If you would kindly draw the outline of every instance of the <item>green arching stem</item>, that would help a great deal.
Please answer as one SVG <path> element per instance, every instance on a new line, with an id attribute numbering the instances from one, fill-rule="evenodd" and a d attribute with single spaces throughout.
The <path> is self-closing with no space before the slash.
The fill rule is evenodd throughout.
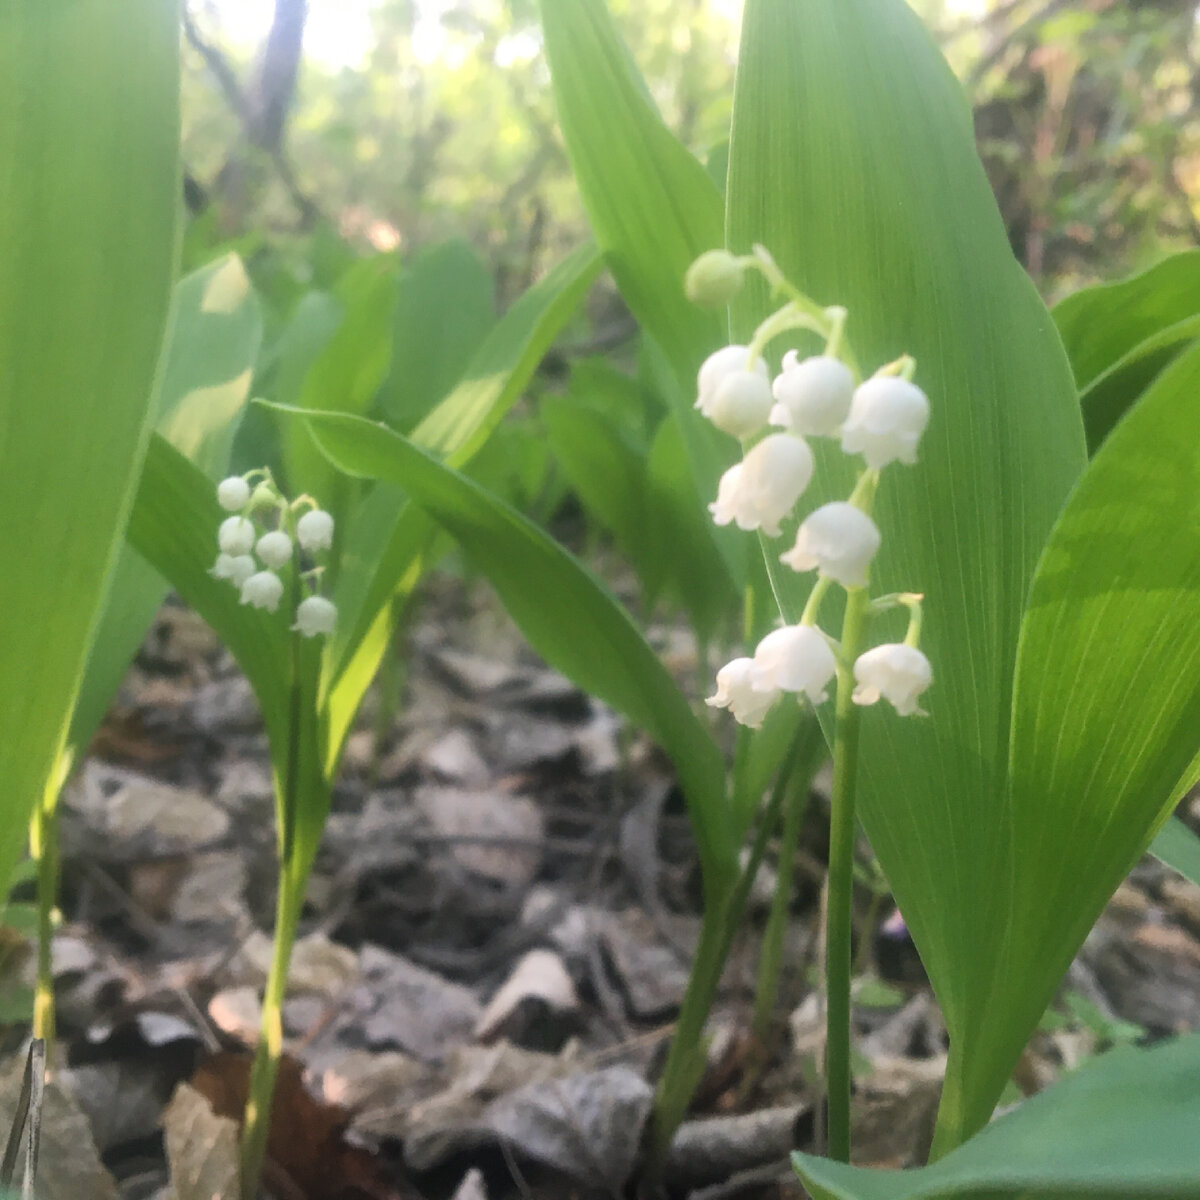
<path id="1" fill-rule="evenodd" d="M 283 1047 L 282 1010 L 299 917 L 303 905 L 306 877 L 297 878 L 285 867 L 279 882 L 272 958 L 263 998 L 260 1035 L 250 1076 L 241 1147 L 241 1165 L 242 1197 L 254 1200 L 267 1150 L 276 1082 Z"/>
<path id="2" fill-rule="evenodd" d="M 799 624 L 805 626 L 811 626 L 815 624 L 821 603 L 833 584 L 833 580 L 829 577 L 822 575 L 818 579 L 811 592 L 800 619 Z"/>
<path id="3" fill-rule="evenodd" d="M 828 1156 L 838 1161 L 850 1161 L 851 1035 L 852 910 L 857 759 L 860 728 L 860 711 L 851 698 L 854 688 L 853 664 L 862 640 L 870 603 L 865 587 L 848 590 L 841 640 L 843 652 L 838 661 L 826 918 L 826 1061 Z"/>
<path id="4" fill-rule="evenodd" d="M 280 868 L 272 958 L 263 998 L 261 1028 L 249 1082 L 241 1143 L 241 1185 L 243 1200 L 255 1200 L 267 1148 L 276 1081 L 282 1050 L 282 1011 L 292 951 L 307 881 L 307 870 L 296 870 L 292 852 L 294 816 L 300 803 L 299 763 L 303 696 L 300 676 L 301 664 L 301 635 L 294 632 L 290 640 L 291 682 L 286 760 L 282 778 L 277 778 Z M 293 609 L 297 600 L 300 579 L 293 577 Z"/>

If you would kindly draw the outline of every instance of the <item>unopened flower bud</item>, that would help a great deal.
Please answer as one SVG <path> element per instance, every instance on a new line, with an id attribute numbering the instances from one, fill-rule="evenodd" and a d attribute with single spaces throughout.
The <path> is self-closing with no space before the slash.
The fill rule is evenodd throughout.
<path id="1" fill-rule="evenodd" d="M 336 626 L 337 612 L 336 605 L 331 601 L 321 596 L 311 596 L 302 601 L 297 609 L 295 622 L 291 628 L 306 637 L 331 634 Z"/>
<path id="2" fill-rule="evenodd" d="M 842 431 L 842 448 L 847 453 L 861 453 L 869 468 L 877 470 L 894 461 L 915 464 L 917 446 L 929 420 L 929 404 L 924 392 L 912 382 L 896 376 L 876 376 L 861 384 L 854 394 L 849 414 Z"/>
<path id="3" fill-rule="evenodd" d="M 240 516 L 231 516 L 222 522 L 218 531 L 218 542 L 221 552 L 233 556 L 248 555 L 254 547 L 256 532 L 253 522 L 247 518 Z"/>
<path id="4" fill-rule="evenodd" d="M 331 548 L 334 532 L 334 519 L 327 511 L 316 509 L 304 513 L 297 522 L 296 533 L 300 546 L 307 551 L 325 550 Z"/>
<path id="5" fill-rule="evenodd" d="M 219 483 L 217 491 L 218 504 L 225 510 L 231 512 L 237 512 L 243 509 L 250 499 L 250 487 L 246 480 L 239 476 L 225 478 Z"/>
<path id="6" fill-rule="evenodd" d="M 825 636 L 814 626 L 794 625 L 780 628 L 766 635 L 759 643 L 753 659 L 755 670 L 751 684 L 756 690 L 779 691 L 806 695 L 812 704 L 820 704 L 828 698 L 826 687 L 837 671 L 837 661 Z"/>
<path id="7" fill-rule="evenodd" d="M 692 302 L 704 307 L 721 308 L 727 306 L 741 288 L 744 276 L 744 268 L 734 255 L 723 249 L 714 249 L 703 254 L 693 262 L 685 277 L 685 292 Z"/>
<path id="8" fill-rule="evenodd" d="M 229 581 L 239 588 L 258 569 L 254 560 L 250 555 L 232 556 L 228 554 L 220 553 L 210 573 L 216 579 Z"/>
<path id="9" fill-rule="evenodd" d="M 716 677 L 717 693 L 705 701 L 709 706 L 729 709 L 737 721 L 752 728 L 759 728 L 769 710 L 781 694 L 778 690 L 764 690 L 754 687 L 756 669 L 753 660 L 746 656 L 732 661 L 721 668 Z"/>
<path id="10" fill-rule="evenodd" d="M 715 352 L 706 359 L 698 374 L 698 396 L 694 406 L 706 417 L 715 421 L 714 412 L 719 389 L 729 377 L 737 375 L 752 375 L 760 378 L 767 391 L 767 411 L 769 414 L 769 378 L 765 362 L 759 357 L 750 366 L 748 346 L 730 345 Z M 766 416 L 765 412 L 759 424 L 765 422 Z M 726 404 L 731 404 L 732 398 L 727 398 Z"/>
<path id="11" fill-rule="evenodd" d="M 279 529 L 264 534 L 259 538 L 255 548 L 260 559 L 269 567 L 275 569 L 282 568 L 292 557 L 292 542 L 288 535 Z"/>
<path id="12" fill-rule="evenodd" d="M 801 523 L 794 548 L 780 557 L 781 561 L 798 571 L 819 570 L 820 574 L 833 579 L 847 588 L 866 587 L 869 566 L 881 543 L 881 534 L 871 517 L 848 502 L 836 501 L 820 506 Z"/>
<path id="13" fill-rule="evenodd" d="M 919 649 L 903 644 L 884 644 L 863 653 L 854 663 L 854 675 L 857 685 L 852 695 L 853 702 L 862 705 L 874 704 L 882 697 L 891 703 L 899 715 L 928 715 L 919 707 L 918 698 L 933 682 L 932 669 L 928 659 Z"/>
<path id="14" fill-rule="evenodd" d="M 811 357 L 799 361 L 795 351 L 790 351 L 784 356 L 782 373 L 774 380 L 772 391 L 777 404 L 770 413 L 771 423 L 805 436 L 832 436 L 839 430 L 849 413 L 854 390 L 854 376 L 850 368 L 836 358 L 824 355 Z"/>
<path id="15" fill-rule="evenodd" d="M 272 612 L 276 610 L 283 593 L 283 581 L 271 571 L 259 571 L 244 581 L 241 587 L 240 602 Z"/>
<path id="16" fill-rule="evenodd" d="M 771 434 L 755 445 L 746 455 L 742 463 L 736 464 L 724 473 L 719 483 L 717 501 L 709 506 L 716 525 L 735 523 L 743 530 L 761 529 L 769 536 L 774 537 L 780 534 L 780 521 L 790 513 L 811 479 L 813 468 L 812 454 L 804 440 L 786 433 Z"/>

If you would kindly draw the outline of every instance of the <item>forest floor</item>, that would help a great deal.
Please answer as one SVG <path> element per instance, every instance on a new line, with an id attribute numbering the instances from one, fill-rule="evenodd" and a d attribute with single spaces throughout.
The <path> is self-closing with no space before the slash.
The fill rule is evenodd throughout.
<path id="1" fill-rule="evenodd" d="M 377 693 L 352 739 L 304 914 L 284 1017 L 290 1064 L 281 1082 L 266 1182 L 275 1200 L 507 1200 L 511 1197 L 623 1196 L 636 1189 L 641 1138 L 697 935 L 699 886 L 687 819 L 665 760 L 642 738 L 532 657 L 485 589 L 441 578 L 405 636 L 409 667 L 398 717 L 380 722 Z M 236 1174 L 231 1118 L 240 1111 L 270 948 L 275 864 L 272 796 L 264 733 L 250 689 L 199 617 L 168 603 L 63 803 L 63 919 L 53 944 L 60 1038 L 42 1126 L 41 1200 L 214 1200 Z M 820 1025 L 813 983 L 826 806 L 819 776 L 802 841 L 775 1041 L 763 1052 L 747 1038 L 771 862 L 734 950 L 710 1024 L 709 1067 L 665 1173 L 668 1192 L 701 1200 L 803 1193 L 786 1164 L 790 1149 L 812 1149 Z M 1021 1062 L 1011 1100 L 1037 1090 L 1107 1046 L 1200 1028 L 1200 891 L 1147 858 L 1114 898 Z M 890 905 L 859 895 L 855 1159 L 900 1167 L 920 1161 L 928 1145 L 944 1061 L 944 1029 L 914 950 Z M 0 1016 L 12 1020 L 9 1048 L 20 1049 L 33 962 L 20 902 L 0 935 Z M 687 636 L 662 628 L 656 639 L 680 678 L 700 675 Z M 14 1107 L 24 1055 L 0 1065 L 0 1122 Z"/>

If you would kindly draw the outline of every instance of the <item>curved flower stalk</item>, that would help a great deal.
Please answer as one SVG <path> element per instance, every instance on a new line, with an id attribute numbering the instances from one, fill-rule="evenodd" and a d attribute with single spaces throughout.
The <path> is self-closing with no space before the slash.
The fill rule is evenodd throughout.
<path id="1" fill-rule="evenodd" d="M 265 1155 L 278 1067 L 282 1051 L 282 1006 L 294 940 L 308 876 L 306 856 L 293 854 L 289 828 L 305 791 L 301 744 L 309 739 L 303 684 L 308 658 L 302 645 L 306 640 L 331 636 L 337 625 L 337 605 L 320 593 L 326 558 L 333 542 L 334 518 L 307 495 L 291 502 L 281 493 L 268 469 L 222 480 L 217 489 L 218 503 L 229 515 L 217 529 L 218 556 L 209 574 L 238 588 L 240 604 L 270 613 L 283 612 L 291 632 L 291 685 L 293 698 L 288 719 L 287 766 L 276 781 L 280 828 L 280 876 L 272 959 L 264 992 L 261 1029 L 251 1073 L 242 1137 L 242 1194 L 254 1196 Z"/>
<path id="2" fill-rule="evenodd" d="M 689 296 L 698 303 L 728 304 L 749 271 L 758 271 L 785 302 L 761 323 L 748 346 L 726 346 L 709 357 L 699 372 L 697 408 L 719 428 L 742 439 L 744 458 L 726 472 L 710 510 L 715 521 L 777 538 L 791 519 L 814 471 L 807 438 L 826 437 L 862 462 L 850 496 L 823 504 L 799 518 L 791 545 L 778 560 L 796 572 L 816 572 L 816 580 L 799 622 L 767 633 L 750 656 L 735 659 L 718 671 L 716 692 L 706 703 L 729 710 L 739 723 L 755 729 L 787 694 L 815 706 L 827 702 L 829 685 L 835 683 L 834 774 L 826 913 L 826 1075 L 829 1156 L 848 1162 L 850 1145 L 850 1030 L 851 906 L 859 709 L 886 700 L 898 716 L 924 715 L 919 698 L 933 683 L 933 668 L 919 647 L 923 597 L 910 592 L 871 599 L 869 573 L 884 538 L 871 513 L 883 470 L 895 463 L 913 466 L 929 417 L 929 400 L 913 379 L 916 363 L 908 356 L 886 365 L 863 381 L 845 338 L 846 310 L 818 307 L 787 280 L 766 250 L 757 246 L 749 256 L 713 250 L 696 261 L 685 282 Z M 822 353 L 802 359 L 794 349 L 784 356 L 781 372 L 769 384 L 773 406 L 760 399 L 765 380 L 763 355 L 770 341 L 797 328 L 816 333 L 826 341 Z M 873 617 L 896 608 L 908 609 L 908 628 L 903 642 L 869 646 L 868 631 Z M 835 585 L 847 595 L 838 637 L 817 623 L 823 599 Z"/>

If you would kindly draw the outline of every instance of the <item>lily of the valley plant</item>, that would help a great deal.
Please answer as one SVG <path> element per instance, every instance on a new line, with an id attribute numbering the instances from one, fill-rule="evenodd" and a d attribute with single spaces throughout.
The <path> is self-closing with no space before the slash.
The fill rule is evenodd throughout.
<path id="1" fill-rule="evenodd" d="M 742 440 L 744 458 L 724 472 L 710 510 L 715 522 L 777 538 L 783 533 L 814 473 L 814 457 L 806 438 L 836 439 L 843 452 L 862 461 L 849 498 L 825 503 L 803 517 L 779 562 L 797 573 L 816 572 L 816 579 L 799 621 L 768 632 L 750 656 L 736 658 L 720 669 L 709 705 L 729 709 L 739 722 L 755 729 L 787 694 L 820 707 L 834 684 L 833 779 L 825 938 L 826 1076 L 829 1156 L 848 1162 L 850 1146 L 850 1035 L 851 913 L 859 707 L 886 700 L 900 716 L 921 715 L 920 696 L 933 682 L 932 666 L 919 648 L 922 611 L 919 593 L 870 596 L 870 567 L 883 539 L 871 513 L 883 471 L 894 463 L 912 466 L 929 417 L 929 400 L 914 382 L 915 360 L 904 356 L 862 381 L 845 337 L 846 310 L 819 307 L 793 287 L 764 248 L 748 256 L 713 250 L 695 261 L 686 281 L 689 296 L 698 303 L 724 305 L 737 292 L 747 271 L 759 271 L 785 303 L 759 325 L 749 345 L 729 345 L 710 355 L 699 371 L 697 407 L 716 427 Z M 794 349 L 784 354 L 782 371 L 772 382 L 763 353 L 774 339 L 801 328 L 826 339 L 822 354 L 801 359 Z M 872 618 L 897 608 L 908 609 L 908 629 L 902 642 L 869 643 Z M 820 625 L 824 603 L 835 586 L 845 593 L 840 633 L 837 637 Z"/>

